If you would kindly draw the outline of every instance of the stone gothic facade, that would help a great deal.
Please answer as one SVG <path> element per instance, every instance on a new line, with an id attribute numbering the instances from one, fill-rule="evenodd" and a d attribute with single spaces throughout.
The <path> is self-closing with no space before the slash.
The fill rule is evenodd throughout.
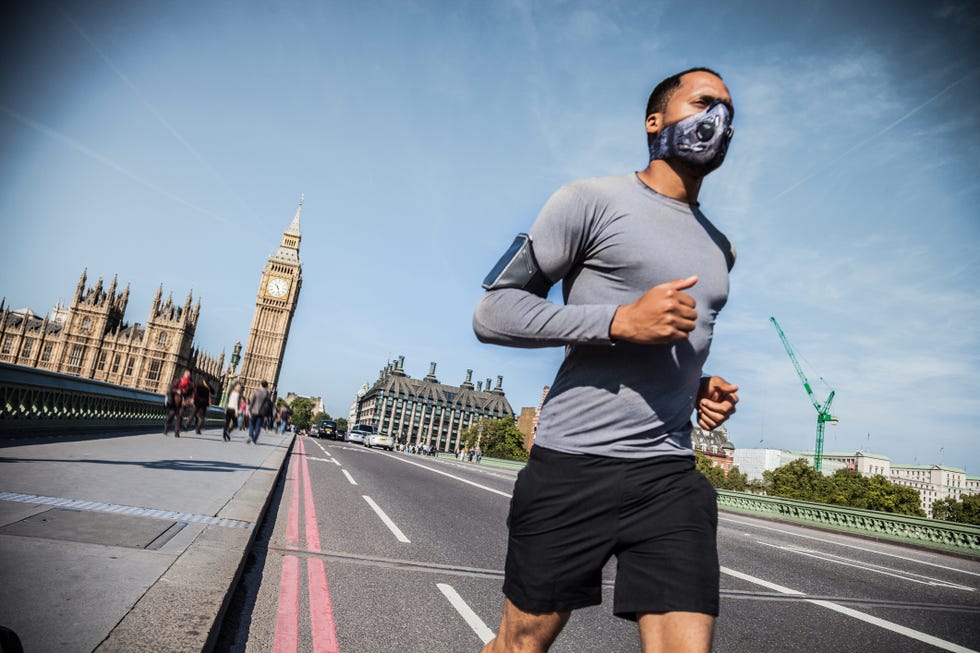
<path id="1" fill-rule="evenodd" d="M 269 382 L 270 390 L 276 392 L 290 328 L 297 305 L 302 282 L 302 270 L 299 253 L 301 239 L 300 216 L 303 202 L 301 198 L 294 218 L 283 234 L 279 249 L 271 255 L 262 273 L 256 299 L 256 306 L 239 377 L 245 397 L 250 397 L 263 381 Z"/>
<path id="2" fill-rule="evenodd" d="M 118 292 L 116 277 L 106 289 L 101 278 L 91 287 L 87 287 L 87 273 L 83 271 L 68 307 L 58 304 L 48 316 L 39 316 L 29 309 L 11 310 L 0 301 L 0 361 L 161 393 L 187 368 L 197 377 L 206 379 L 216 393 L 220 393 L 224 354 L 217 360 L 194 348 L 193 339 L 200 311 L 200 299 L 194 305 L 192 294 L 188 294 L 183 305 L 174 304 L 172 296 L 162 299 L 162 286 L 157 290 L 146 324 L 127 324 L 124 319 L 130 292 L 129 286 Z"/>

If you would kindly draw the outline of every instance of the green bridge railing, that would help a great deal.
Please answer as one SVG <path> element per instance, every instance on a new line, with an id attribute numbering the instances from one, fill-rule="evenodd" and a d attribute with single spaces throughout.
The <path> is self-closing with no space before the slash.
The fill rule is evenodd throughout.
<path id="1" fill-rule="evenodd" d="M 66 435 L 116 428 L 147 427 L 162 427 L 166 414 L 163 395 L 155 393 L 22 366 L 0 363 L 0 438 L 5 437 L 52 433 Z M 215 407 L 210 407 L 205 422 L 210 425 L 220 425 L 223 420 L 223 411 Z"/>
<path id="2" fill-rule="evenodd" d="M 867 536 L 972 555 L 980 555 L 980 527 L 964 524 L 855 508 L 740 492 L 718 490 L 718 505 L 720 509 L 810 525 Z"/>
<path id="3" fill-rule="evenodd" d="M 980 527 L 964 524 L 862 509 L 733 491 L 717 490 L 719 509 L 761 517 L 770 518 L 902 543 L 916 545 L 980 557 Z M 505 469 L 520 470 L 526 463 L 483 457 L 481 465 Z M 440 458 L 453 459 L 453 454 L 441 453 Z"/>

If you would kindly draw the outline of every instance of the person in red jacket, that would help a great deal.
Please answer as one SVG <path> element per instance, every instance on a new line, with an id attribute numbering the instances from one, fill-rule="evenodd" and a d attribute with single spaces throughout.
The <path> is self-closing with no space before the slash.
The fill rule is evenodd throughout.
<path id="1" fill-rule="evenodd" d="M 184 370 L 181 378 L 178 383 L 180 393 L 182 398 L 181 407 L 179 414 L 179 419 L 178 430 L 189 425 L 189 419 L 187 425 L 184 424 L 184 417 L 185 411 L 193 409 L 194 384 L 190 370 Z"/>

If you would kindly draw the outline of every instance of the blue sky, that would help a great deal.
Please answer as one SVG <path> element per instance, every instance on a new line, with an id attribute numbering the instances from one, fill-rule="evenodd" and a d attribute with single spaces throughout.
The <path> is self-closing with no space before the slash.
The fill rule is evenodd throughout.
<path id="1" fill-rule="evenodd" d="M 978 423 L 980 230 L 980 11 L 973 2 L 743 2 L 328 2 L 8 3 L 0 14 L 0 289 L 10 305 L 44 312 L 69 297 L 82 270 L 132 284 L 127 321 L 144 323 L 158 283 L 181 300 L 190 289 L 203 298 L 196 343 L 215 355 L 247 337 L 261 270 L 305 193 L 302 222 L 304 282 L 280 381 L 282 390 L 324 397 L 329 412 L 345 416 L 357 389 L 394 356 L 405 355 L 408 374 L 421 378 L 435 360 L 439 380 L 457 385 L 471 368 L 477 380 L 501 375 L 513 408 L 535 405 L 561 360 L 561 350 L 513 350 L 478 344 L 469 325 L 484 273 L 558 186 L 575 178 L 628 173 L 647 164 L 642 112 L 653 84 L 677 70 L 703 64 L 721 71 L 736 101 L 735 136 L 726 164 L 705 180 L 701 207 L 738 247 L 729 304 L 719 318 L 708 369 L 740 385 L 742 401 L 728 428 L 735 445 L 812 449 L 816 417 L 768 318 L 776 315 L 822 400 L 833 386 L 839 425 L 827 428 L 825 451 L 869 450 L 903 463 L 944 462 L 980 475 Z"/>

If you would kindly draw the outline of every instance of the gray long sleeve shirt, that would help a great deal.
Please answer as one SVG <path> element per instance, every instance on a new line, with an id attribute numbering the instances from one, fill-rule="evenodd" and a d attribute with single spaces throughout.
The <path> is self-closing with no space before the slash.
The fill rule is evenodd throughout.
<path id="1" fill-rule="evenodd" d="M 542 409 L 534 444 L 558 451 L 627 458 L 643 458 L 664 455 L 691 455 L 690 420 L 704 362 L 708 355 L 716 316 L 727 301 L 729 270 L 735 258 L 729 240 L 708 221 L 697 207 L 656 193 L 634 174 L 576 181 L 561 188 L 548 200 L 531 229 L 532 248 L 542 272 L 553 282 L 562 281 L 564 305 L 556 304 L 523 290 L 509 288 L 485 292 L 477 306 L 472 324 L 480 341 L 518 347 L 566 346 L 566 354 Z M 698 316 L 695 329 L 686 340 L 666 345 L 642 345 L 610 341 L 609 330 L 617 306 L 630 303 L 656 285 L 693 275 L 700 277 L 696 285 L 685 291 L 696 300 Z"/>

